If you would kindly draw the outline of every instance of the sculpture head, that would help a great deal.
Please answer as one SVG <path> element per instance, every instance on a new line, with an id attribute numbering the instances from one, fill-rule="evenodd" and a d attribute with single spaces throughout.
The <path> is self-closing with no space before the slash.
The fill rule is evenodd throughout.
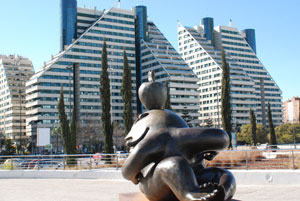
<path id="1" fill-rule="evenodd" d="M 148 77 L 149 82 L 144 82 L 140 87 L 138 92 L 140 101 L 141 101 L 145 108 L 149 109 L 147 110 L 158 109 L 163 109 L 165 103 L 167 99 L 167 90 L 166 86 L 162 83 L 158 82 L 154 82 L 154 72 L 150 71 L 149 70 Z"/>

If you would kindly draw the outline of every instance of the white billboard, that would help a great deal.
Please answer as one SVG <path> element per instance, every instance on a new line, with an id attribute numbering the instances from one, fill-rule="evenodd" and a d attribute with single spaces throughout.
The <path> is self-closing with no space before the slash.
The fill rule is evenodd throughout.
<path id="1" fill-rule="evenodd" d="M 37 128 L 37 146 L 45 146 L 50 144 L 50 128 Z"/>

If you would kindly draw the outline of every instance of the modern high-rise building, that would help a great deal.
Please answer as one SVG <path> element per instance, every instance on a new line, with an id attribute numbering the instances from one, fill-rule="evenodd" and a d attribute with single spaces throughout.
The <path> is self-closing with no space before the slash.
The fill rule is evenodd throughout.
<path id="1" fill-rule="evenodd" d="M 77 38 L 77 27 L 76 29 L 77 21 L 76 23 L 77 17 L 77 1 L 75 0 L 63 0 L 65 1 L 61 1 L 60 10 L 61 8 L 61 27 L 60 29 L 61 33 L 60 37 L 62 38 L 60 40 L 61 44 L 61 50 L 62 52 L 65 48 L 65 46 L 70 44 L 74 41 L 73 40 Z"/>
<path id="2" fill-rule="evenodd" d="M 37 127 L 46 127 L 53 128 L 59 124 L 57 106 L 61 87 L 63 87 L 65 98 L 66 112 L 70 120 L 70 118 L 74 103 L 74 99 L 77 98 L 79 104 L 77 110 L 81 121 L 90 120 L 95 120 L 100 121 L 101 108 L 99 86 L 100 86 L 101 58 L 103 42 L 106 39 L 108 57 L 109 73 L 111 89 L 111 100 L 112 120 L 122 122 L 123 104 L 120 90 L 121 86 L 123 69 L 123 51 L 126 50 L 129 64 L 132 70 L 133 90 L 135 94 L 135 37 L 135 20 L 134 11 L 115 8 L 105 11 L 98 11 L 97 9 L 77 8 L 76 1 L 68 1 L 62 0 L 62 11 L 65 10 L 64 6 L 76 7 L 76 26 L 68 26 L 68 23 L 61 23 L 67 25 L 62 27 L 62 38 L 72 38 L 72 40 L 62 40 L 64 49 L 56 55 L 38 72 L 27 82 L 26 97 L 26 105 L 28 109 L 27 116 L 27 125 L 37 124 Z M 62 12 L 62 20 L 71 18 L 73 20 L 74 11 L 70 12 Z M 133 105 L 133 110 L 136 115 L 136 96 L 134 94 Z M 74 83 L 77 87 L 78 91 L 74 94 L 73 87 Z M 27 132 L 33 132 L 31 126 L 28 126 Z"/>
<path id="3" fill-rule="evenodd" d="M 57 107 L 61 87 L 63 87 L 65 98 L 66 112 L 70 120 L 75 98 L 79 104 L 75 106 L 81 122 L 90 119 L 100 121 L 101 107 L 99 90 L 100 86 L 101 60 L 103 41 L 106 40 L 108 57 L 109 74 L 111 89 L 111 106 L 112 120 L 122 123 L 123 103 L 121 93 L 121 87 L 123 68 L 123 51 L 126 50 L 129 64 L 132 70 L 132 80 L 134 97 L 132 101 L 134 116 L 142 112 L 142 108 L 137 98 L 137 89 L 143 79 L 143 73 L 161 68 L 163 72 L 156 72 L 156 80 L 160 81 L 171 80 L 170 85 L 174 111 L 180 115 L 181 110 L 185 109 L 191 112 L 190 115 L 195 119 L 190 123 L 195 123 L 198 118 L 193 116 L 197 115 L 197 107 L 196 78 L 193 73 L 175 50 L 155 27 L 153 23 L 147 24 L 147 14 L 139 11 L 144 6 L 130 10 L 118 8 L 112 8 L 108 10 L 100 11 L 96 9 L 76 8 L 76 26 L 63 21 L 65 19 L 73 19 L 74 13 L 73 6 L 77 7 L 76 0 L 62 0 L 61 7 L 67 6 L 67 8 L 62 8 L 62 30 L 61 51 L 45 64 L 43 68 L 33 76 L 26 84 L 26 98 L 28 133 L 34 133 L 35 127 L 47 127 L 52 128 L 58 126 L 59 122 Z M 141 55 L 147 51 L 150 51 L 153 56 Z M 148 39 L 144 41 L 139 34 L 144 34 L 143 37 L 147 35 Z M 146 31 L 149 26 L 153 26 L 150 32 Z M 186 104 L 178 103 L 181 101 L 186 102 Z M 149 69 L 144 70 L 145 65 Z M 159 54 L 164 55 L 161 59 Z M 75 92 L 72 90 L 75 85 Z"/>
<path id="4" fill-rule="evenodd" d="M 138 19 L 144 19 L 139 22 L 139 35 L 140 51 L 142 52 L 136 54 L 141 56 L 140 61 L 142 82 L 147 81 L 147 76 L 149 71 L 155 72 L 155 79 L 160 82 L 168 81 L 168 83 L 170 94 L 170 99 L 172 110 L 182 117 L 185 112 L 190 116 L 190 119 L 185 119 L 190 126 L 199 126 L 198 116 L 199 118 L 199 95 L 196 75 L 192 71 L 177 52 L 151 20 L 145 19 L 146 13 L 146 8 L 143 6 L 136 7 Z"/>
<path id="5" fill-rule="evenodd" d="M 188 65 L 195 73 L 199 79 L 200 103 L 200 116 L 199 120 L 203 126 L 208 119 L 212 119 L 215 126 L 221 126 L 221 96 L 222 62 L 221 55 L 222 49 L 225 51 L 226 59 L 230 67 L 231 93 L 231 98 L 233 125 L 243 125 L 249 123 L 249 111 L 251 107 L 254 110 L 257 117 L 257 122 L 266 126 L 267 122 L 266 112 L 267 110 L 267 103 L 271 104 L 272 115 L 274 124 L 278 125 L 282 122 L 281 91 L 271 76 L 256 55 L 255 33 L 253 29 L 248 29 L 241 32 L 236 28 L 232 26 L 220 26 L 214 27 L 213 18 L 202 18 L 200 26 L 190 27 L 186 27 L 178 22 L 178 38 L 179 52 Z"/>
<path id="6" fill-rule="evenodd" d="M 285 101 L 284 101 L 282 105 L 283 109 L 283 122 L 286 123 L 299 123 L 300 119 L 300 98 L 298 97 L 293 97 L 292 99 Z"/>
<path id="7" fill-rule="evenodd" d="M 25 95 L 25 82 L 34 74 L 34 70 L 32 64 L 30 60 L 21 56 L 15 55 L 0 55 L 0 131 L 7 139 L 11 139 L 19 144 L 21 142 L 23 146 L 26 139 L 27 141 L 26 130 L 26 118 Z"/>

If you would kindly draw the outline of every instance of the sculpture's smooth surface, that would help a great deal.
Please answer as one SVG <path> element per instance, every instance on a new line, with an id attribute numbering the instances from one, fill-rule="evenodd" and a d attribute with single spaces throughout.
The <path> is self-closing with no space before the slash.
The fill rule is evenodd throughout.
<path id="1" fill-rule="evenodd" d="M 154 82 L 154 72 L 150 71 L 149 70 L 148 76 L 149 82 L 144 82 L 140 87 L 138 93 L 139 93 L 139 97 L 141 102 L 144 106 L 146 108 L 149 110 L 156 109 L 161 109 L 163 108 L 167 98 L 167 90 L 166 86 L 162 83 L 158 82 Z"/>
<path id="2" fill-rule="evenodd" d="M 125 139 L 128 146 L 132 149 L 130 154 L 122 168 L 122 173 L 125 178 L 132 181 L 135 184 L 139 184 L 141 190 L 150 201 L 187 201 L 198 200 L 221 201 L 230 199 L 234 195 L 236 187 L 234 177 L 229 171 L 218 168 L 204 168 L 202 164 L 203 159 L 211 160 L 216 156 L 218 151 L 228 148 L 229 142 L 229 137 L 223 130 L 211 128 L 189 128 L 182 118 L 169 110 L 155 109 L 144 113 L 138 119 Z"/>

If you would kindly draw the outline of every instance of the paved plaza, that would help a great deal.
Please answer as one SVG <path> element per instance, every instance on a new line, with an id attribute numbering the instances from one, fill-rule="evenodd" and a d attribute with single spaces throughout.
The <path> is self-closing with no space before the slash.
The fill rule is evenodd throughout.
<path id="1" fill-rule="evenodd" d="M 135 192 L 139 192 L 138 186 L 136 186 L 131 183 L 124 180 L 113 180 L 91 179 L 0 179 L 0 200 L 3 201 L 119 201 L 119 194 Z M 233 201 L 299 201 L 300 195 L 300 186 L 285 185 L 239 185 Z"/>

